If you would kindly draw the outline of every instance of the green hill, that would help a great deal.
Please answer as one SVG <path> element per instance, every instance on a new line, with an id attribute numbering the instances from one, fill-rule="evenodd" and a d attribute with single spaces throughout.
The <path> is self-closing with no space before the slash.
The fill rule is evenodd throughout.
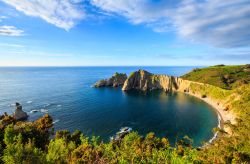
<path id="1" fill-rule="evenodd" d="M 233 89 L 244 84 L 249 84 L 250 82 L 250 64 L 246 65 L 234 66 L 227 66 L 221 65 L 213 66 L 201 69 L 197 68 L 186 74 L 182 76 L 182 78 L 187 80 L 199 82 L 213 85 L 225 89 Z"/>

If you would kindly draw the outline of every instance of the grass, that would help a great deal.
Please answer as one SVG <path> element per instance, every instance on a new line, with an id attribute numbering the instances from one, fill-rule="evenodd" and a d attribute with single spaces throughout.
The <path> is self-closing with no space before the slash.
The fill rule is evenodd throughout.
<path id="1" fill-rule="evenodd" d="M 216 86 L 225 89 L 234 89 L 241 85 L 250 83 L 250 67 L 246 65 L 241 65 L 237 66 L 213 66 L 205 68 L 199 69 L 195 69 L 189 73 L 182 76 L 183 79 L 204 83 Z"/>

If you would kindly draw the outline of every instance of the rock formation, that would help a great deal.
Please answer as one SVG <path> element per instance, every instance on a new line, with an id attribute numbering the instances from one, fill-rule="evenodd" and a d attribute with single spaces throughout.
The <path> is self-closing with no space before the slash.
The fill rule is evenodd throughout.
<path id="1" fill-rule="evenodd" d="M 179 86 L 181 79 L 177 77 L 164 75 L 155 75 L 144 70 L 140 70 L 132 73 L 131 74 L 125 82 L 122 89 L 123 91 L 127 91 L 133 89 L 142 90 L 144 91 L 149 90 L 162 89 L 165 91 L 170 91 L 177 90 L 180 88 L 178 87 L 184 88 L 186 87 L 180 86 Z"/>
<path id="2" fill-rule="evenodd" d="M 28 117 L 27 113 L 22 110 L 22 106 L 18 103 L 16 103 L 16 109 L 13 115 L 16 120 L 24 120 L 28 118 Z"/>
<path id="3" fill-rule="evenodd" d="M 94 87 L 103 87 L 108 86 L 115 87 L 122 86 L 127 78 L 127 75 L 122 73 L 118 73 L 116 72 L 111 78 L 107 79 L 105 79 L 101 80 L 94 84 Z"/>

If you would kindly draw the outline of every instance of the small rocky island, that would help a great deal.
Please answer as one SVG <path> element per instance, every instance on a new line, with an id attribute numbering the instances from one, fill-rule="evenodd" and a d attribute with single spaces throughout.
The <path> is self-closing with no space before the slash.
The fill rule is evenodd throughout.
<path id="1" fill-rule="evenodd" d="M 25 120 L 29 117 L 27 113 L 22 110 L 22 108 L 21 103 L 20 105 L 17 101 L 16 104 L 16 108 L 14 113 L 13 116 L 16 120 Z"/>
<path id="2" fill-rule="evenodd" d="M 101 87 L 107 87 L 105 86 L 115 87 L 122 86 L 126 80 L 127 79 L 127 75 L 123 73 L 118 73 L 116 72 L 112 77 L 107 79 L 103 79 L 99 81 L 94 84 L 94 87 L 98 88 Z"/>

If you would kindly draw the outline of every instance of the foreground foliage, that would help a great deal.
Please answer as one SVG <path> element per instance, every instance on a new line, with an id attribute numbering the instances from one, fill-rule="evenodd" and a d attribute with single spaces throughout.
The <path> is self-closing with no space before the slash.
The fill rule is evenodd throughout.
<path id="1" fill-rule="evenodd" d="M 172 163 L 179 163 L 196 161 L 197 150 L 191 148 L 191 140 L 185 138 L 179 142 L 175 148 L 170 147 L 169 143 L 167 138 L 157 138 L 154 133 L 150 133 L 145 137 L 140 136 L 137 132 L 133 132 L 125 136 L 122 140 L 105 143 L 101 142 L 98 137 L 93 136 L 92 138 L 83 135 L 80 131 L 75 131 L 73 134 L 65 130 L 56 132 L 56 133 L 53 139 L 49 140 L 49 136 L 51 133 L 50 129 L 52 126 L 52 120 L 50 116 L 46 115 L 42 118 L 34 122 L 17 122 L 10 116 L 4 115 L 1 122 L 2 127 L 1 136 L 1 145 L 3 149 L 2 162 L 11 164 L 18 163 L 132 163 L 164 163 L 168 161 Z M 2 122 L 7 117 L 12 119 L 7 124 Z"/>

